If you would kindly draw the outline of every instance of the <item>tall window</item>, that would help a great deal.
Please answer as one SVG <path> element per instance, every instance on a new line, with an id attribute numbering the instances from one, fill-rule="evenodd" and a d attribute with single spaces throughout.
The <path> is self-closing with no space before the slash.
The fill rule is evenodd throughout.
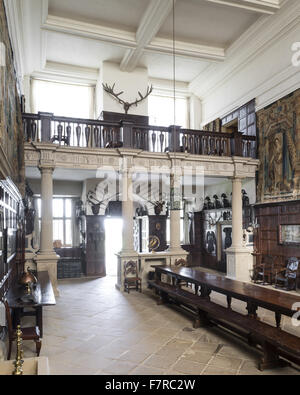
<path id="1" fill-rule="evenodd" d="M 32 109 L 34 113 L 43 112 L 48 112 L 53 113 L 58 116 L 63 116 L 79 118 L 85 118 L 87 119 L 94 118 L 93 103 L 94 90 L 92 86 L 74 85 L 66 83 L 61 83 L 36 79 L 32 79 L 32 103 L 33 107 Z"/>
<path id="2" fill-rule="evenodd" d="M 157 126 L 169 126 L 174 124 L 174 98 L 168 96 L 150 95 L 148 99 L 148 104 L 149 124 Z M 179 98 L 179 97 L 175 99 L 176 116 L 175 119 L 176 125 L 186 128 L 188 127 L 188 102 L 186 98 Z"/>
<path id="3" fill-rule="evenodd" d="M 63 247 L 72 247 L 72 199 L 68 198 L 53 198 L 53 240 L 60 240 Z M 41 199 L 38 199 L 38 208 L 39 222 L 41 222 Z"/>

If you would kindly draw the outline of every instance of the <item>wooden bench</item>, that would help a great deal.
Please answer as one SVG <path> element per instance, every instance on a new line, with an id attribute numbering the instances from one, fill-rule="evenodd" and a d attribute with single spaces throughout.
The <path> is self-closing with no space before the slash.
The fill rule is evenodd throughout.
<path id="1" fill-rule="evenodd" d="M 195 328 L 213 323 L 224 327 L 246 338 L 250 345 L 255 346 L 259 344 L 262 348 L 263 354 L 258 366 L 260 370 L 280 366 L 286 365 L 286 362 L 279 358 L 279 355 L 297 364 L 300 364 L 300 338 L 272 326 L 245 315 L 239 313 L 215 303 L 208 298 L 201 297 L 184 290 L 159 281 L 148 281 L 150 287 L 155 289 L 160 296 L 159 304 L 173 301 L 178 304 L 188 308 L 195 316 L 194 326 Z"/>

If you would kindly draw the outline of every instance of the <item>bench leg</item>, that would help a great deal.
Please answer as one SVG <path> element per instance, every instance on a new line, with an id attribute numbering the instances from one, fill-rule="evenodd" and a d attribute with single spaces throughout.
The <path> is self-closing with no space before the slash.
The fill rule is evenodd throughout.
<path id="1" fill-rule="evenodd" d="M 259 363 L 258 367 L 261 372 L 265 369 L 269 369 L 279 367 L 289 366 L 289 363 L 279 358 L 277 348 L 267 342 L 264 342 L 263 346 L 262 344 L 263 350 L 263 355 Z"/>
<path id="2" fill-rule="evenodd" d="M 197 315 L 193 323 L 193 328 L 197 329 L 198 328 L 208 326 L 210 323 L 205 312 L 198 310 Z"/>
<path id="3" fill-rule="evenodd" d="M 161 305 L 167 303 L 168 303 L 168 296 L 165 292 L 159 291 L 160 298 L 159 299 L 157 302 L 157 305 Z"/>

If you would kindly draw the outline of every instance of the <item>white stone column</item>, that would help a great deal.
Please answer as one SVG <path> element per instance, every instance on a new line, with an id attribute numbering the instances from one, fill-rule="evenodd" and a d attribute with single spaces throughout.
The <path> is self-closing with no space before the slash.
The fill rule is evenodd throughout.
<path id="1" fill-rule="evenodd" d="M 170 175 L 170 237 L 169 252 L 171 253 L 170 262 L 172 264 L 178 259 L 182 258 L 186 259 L 188 253 L 182 249 L 181 244 L 180 225 L 181 217 L 180 219 L 181 207 L 181 196 L 180 192 L 181 188 L 181 170 L 175 166 L 173 170 L 174 170 Z"/>
<path id="2" fill-rule="evenodd" d="M 53 214 L 52 210 L 53 192 L 53 166 L 41 166 L 40 168 L 41 176 L 41 227 L 40 246 L 40 250 L 37 256 L 37 271 L 48 271 L 55 295 L 59 294 L 57 287 L 57 263 L 58 257 L 53 248 Z"/>
<path id="3" fill-rule="evenodd" d="M 182 250 L 181 246 L 180 229 L 180 210 L 176 209 L 178 210 L 170 210 L 170 241 L 169 250 L 171 251 L 175 251 Z"/>
<path id="4" fill-rule="evenodd" d="M 250 282 L 250 271 L 253 266 L 253 258 L 251 254 L 252 250 L 243 246 L 243 217 L 242 194 L 242 177 L 234 177 L 232 180 L 232 246 L 226 250 L 227 260 L 227 277 L 233 279 L 245 282 Z"/>
<path id="5" fill-rule="evenodd" d="M 134 215 L 133 199 L 132 186 L 132 175 L 129 170 L 124 170 L 122 174 L 122 183 L 123 187 L 122 188 L 123 192 L 122 209 L 123 225 L 122 242 L 122 253 L 132 253 L 134 250 L 134 240 L 133 233 L 134 223 L 133 219 Z"/>
<path id="6" fill-rule="evenodd" d="M 242 247 L 243 235 L 243 218 L 242 195 L 242 178 L 233 178 L 232 181 L 232 247 L 237 248 Z"/>
<path id="7" fill-rule="evenodd" d="M 130 260 L 138 261 L 138 253 L 134 249 L 134 237 L 133 233 L 134 227 L 134 208 L 132 184 L 132 174 L 131 170 L 127 166 L 127 161 L 128 160 L 124 159 L 122 173 L 122 217 L 123 221 L 122 238 L 122 250 L 118 256 L 118 260 L 117 281 L 116 288 L 123 291 L 124 287 L 124 263 Z"/>

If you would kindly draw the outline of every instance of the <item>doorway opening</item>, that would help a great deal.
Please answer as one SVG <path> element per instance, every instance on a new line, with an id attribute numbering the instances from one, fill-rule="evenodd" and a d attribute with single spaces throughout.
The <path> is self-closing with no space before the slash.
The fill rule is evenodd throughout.
<path id="1" fill-rule="evenodd" d="M 120 252 L 122 248 L 122 236 L 123 218 L 109 217 L 105 219 L 105 248 L 106 272 L 108 276 L 117 276 L 117 258 L 116 254 Z"/>

